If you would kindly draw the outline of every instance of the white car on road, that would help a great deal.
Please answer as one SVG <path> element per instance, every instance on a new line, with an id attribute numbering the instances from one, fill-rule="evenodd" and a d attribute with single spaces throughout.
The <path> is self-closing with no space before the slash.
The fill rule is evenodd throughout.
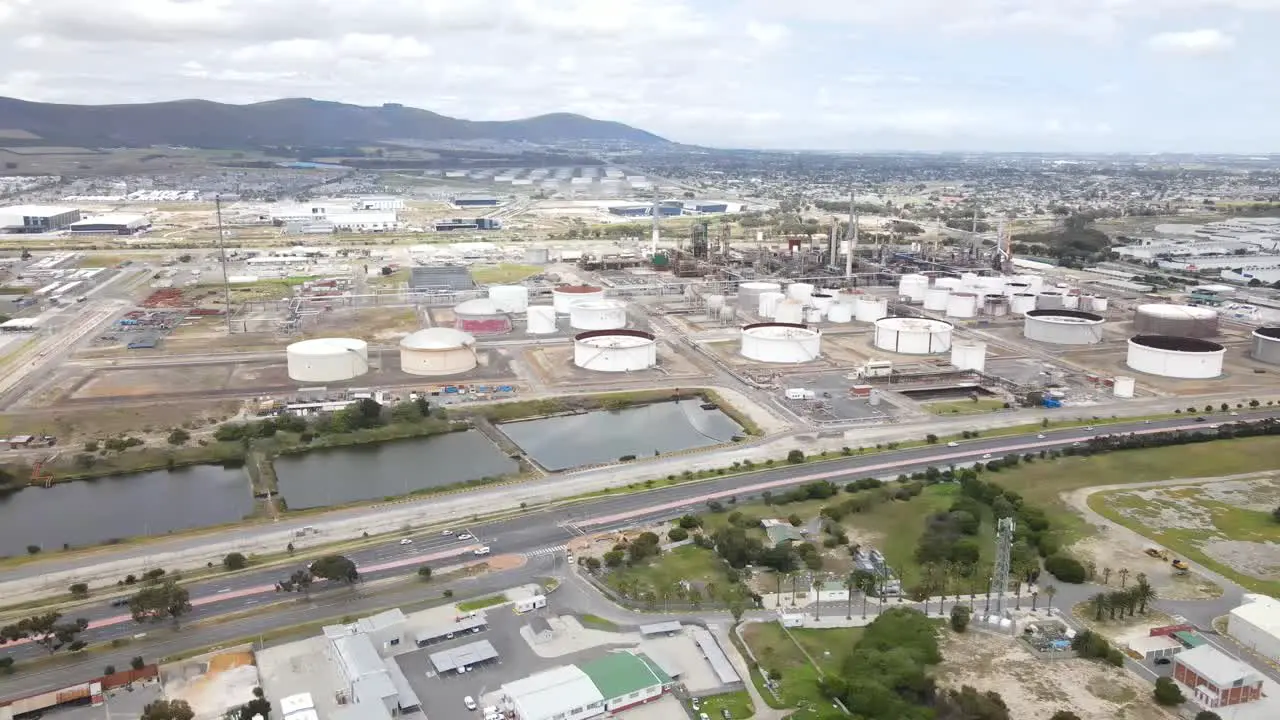
<path id="1" fill-rule="evenodd" d="M 474 539 L 473 535 L 467 533 L 463 533 L 456 536 L 457 541 L 464 541 Z"/>
<path id="2" fill-rule="evenodd" d="M 402 538 L 399 542 L 399 544 L 403 546 L 405 545 L 409 545 L 413 543 L 413 540 L 409 538 Z"/>

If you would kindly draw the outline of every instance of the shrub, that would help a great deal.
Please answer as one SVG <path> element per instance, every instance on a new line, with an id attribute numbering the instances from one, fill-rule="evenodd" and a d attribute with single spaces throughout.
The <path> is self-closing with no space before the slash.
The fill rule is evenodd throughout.
<path id="1" fill-rule="evenodd" d="M 961 633 L 966 631 L 970 618 L 970 611 L 968 607 L 963 605 L 958 604 L 953 606 L 950 615 L 950 625 L 953 630 Z"/>
<path id="2" fill-rule="evenodd" d="M 247 566 L 247 560 L 245 556 L 238 552 L 232 552 L 224 556 L 222 563 L 225 569 L 229 571 L 241 570 Z"/>
<path id="3" fill-rule="evenodd" d="M 146 662 L 142 656 L 134 656 L 130 662 L 132 669 L 136 670 L 140 670 L 146 666 Z"/>
<path id="4" fill-rule="evenodd" d="M 1084 566 L 1075 558 L 1062 554 L 1055 554 L 1045 560 L 1045 570 L 1062 582 L 1074 584 L 1083 583 L 1087 578 L 1087 572 Z"/>
<path id="5" fill-rule="evenodd" d="M 87 584 L 82 582 L 80 582 L 69 585 L 69 591 L 73 596 L 80 597 L 87 597 L 89 594 L 89 588 Z"/>
<path id="6" fill-rule="evenodd" d="M 681 527 L 677 527 L 670 530 L 667 534 L 671 542 L 680 542 L 688 539 L 689 535 L 688 531 Z"/>
<path id="7" fill-rule="evenodd" d="M 796 449 L 790 451 L 787 456 L 787 462 L 793 464 L 803 463 L 805 460 L 805 456 L 802 450 Z"/>
<path id="8" fill-rule="evenodd" d="M 1183 703 L 1186 699 L 1175 681 L 1167 677 L 1161 677 L 1156 680 L 1153 696 L 1157 703 L 1163 706 L 1169 707 L 1178 705 Z"/>
<path id="9" fill-rule="evenodd" d="M 115 674 L 116 670 L 115 665 L 106 665 L 103 669 L 103 675 L 109 676 Z"/>

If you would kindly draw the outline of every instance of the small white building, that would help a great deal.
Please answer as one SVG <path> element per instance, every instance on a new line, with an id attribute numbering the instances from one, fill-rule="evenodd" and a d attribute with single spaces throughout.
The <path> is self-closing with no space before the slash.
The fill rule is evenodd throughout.
<path id="1" fill-rule="evenodd" d="M 1264 595 L 1248 594 L 1244 596 L 1246 602 L 1229 612 L 1227 633 L 1244 646 L 1265 657 L 1272 662 L 1280 662 L 1280 600 Z"/>
<path id="2" fill-rule="evenodd" d="M 1184 645 L 1169 635 L 1156 635 L 1154 636 L 1142 636 L 1131 639 L 1127 644 L 1129 649 L 1145 661 L 1150 661 L 1165 657 L 1171 657 L 1184 649 Z"/>

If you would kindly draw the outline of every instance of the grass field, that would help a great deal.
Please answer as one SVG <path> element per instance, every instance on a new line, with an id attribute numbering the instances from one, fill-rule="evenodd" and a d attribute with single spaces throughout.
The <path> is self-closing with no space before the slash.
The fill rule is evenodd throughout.
<path id="1" fill-rule="evenodd" d="M 518 282 L 542 271 L 541 266 L 517 264 L 501 264 L 496 266 L 478 267 L 473 267 L 470 272 L 474 281 L 480 284 L 501 284 Z"/>
<path id="2" fill-rule="evenodd" d="M 664 592 L 669 592 L 682 580 L 698 585 L 724 586 L 728 584 L 724 570 L 725 566 L 713 551 L 699 548 L 689 545 L 664 553 L 657 558 L 638 566 L 618 569 L 609 573 L 605 582 L 615 589 L 626 589 L 630 597 L 638 597 L 645 592 L 651 592 L 660 599 Z M 704 598 L 710 593 L 703 592 Z"/>
<path id="3" fill-rule="evenodd" d="M 849 651 L 864 631 L 860 628 L 847 628 L 824 630 L 792 629 L 789 636 L 779 623 L 751 623 L 743 627 L 744 639 L 762 668 L 773 676 L 781 675 L 779 693 L 785 706 L 795 708 L 809 707 L 827 703 L 817 685 L 822 672 L 837 672 Z"/>
<path id="4" fill-rule="evenodd" d="M 980 398 L 976 402 L 967 400 L 963 401 L 932 403 L 928 404 L 929 411 L 938 415 L 957 415 L 982 414 L 1005 408 L 1006 403 L 1002 400 L 984 398 Z"/>
<path id="5" fill-rule="evenodd" d="M 507 602 L 506 595 L 498 594 L 460 602 L 457 605 L 458 610 L 464 612 L 469 612 L 495 606 Z"/>
<path id="6" fill-rule="evenodd" d="M 743 690 L 699 698 L 700 712 L 704 712 L 712 718 L 718 719 L 723 718 L 722 710 L 728 710 L 730 719 L 737 720 L 744 718 L 751 718 L 754 714 L 754 709 L 749 694 Z"/>

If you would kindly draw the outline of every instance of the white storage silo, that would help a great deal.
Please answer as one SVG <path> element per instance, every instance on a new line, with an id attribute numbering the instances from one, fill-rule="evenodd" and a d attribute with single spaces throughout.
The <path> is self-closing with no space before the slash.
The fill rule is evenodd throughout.
<path id="1" fill-rule="evenodd" d="M 758 315 L 763 318 L 772 318 L 776 316 L 778 307 L 782 301 L 786 299 L 784 294 L 780 292 L 768 291 L 759 295 L 758 311 Z"/>
<path id="2" fill-rule="evenodd" d="M 789 298 L 797 300 L 803 303 L 808 301 L 813 294 L 814 288 L 813 284 L 797 282 L 789 284 L 786 289 L 786 293 Z"/>
<path id="3" fill-rule="evenodd" d="M 920 274 L 906 274 L 900 277 L 898 289 L 900 296 L 909 298 L 910 302 L 922 302 L 929 287 L 929 280 L 928 276 Z"/>
<path id="4" fill-rule="evenodd" d="M 581 301 L 604 300 L 604 290 L 598 287 L 586 285 L 575 286 L 571 285 L 555 287 L 552 292 L 553 298 L 553 305 L 557 313 L 561 315 L 568 315 L 573 304 Z"/>
<path id="5" fill-rule="evenodd" d="M 1218 334 L 1219 315 L 1215 309 L 1197 306 L 1168 304 L 1143 304 L 1136 309 L 1134 317 L 1134 329 L 1139 334 L 1202 338 L 1212 337 Z"/>
<path id="6" fill-rule="evenodd" d="M 946 315 L 949 317 L 960 318 L 972 318 L 977 314 L 978 304 L 978 295 L 968 292 L 956 292 L 950 294 L 946 308 Z"/>
<path id="7" fill-rule="evenodd" d="M 710 294 L 705 296 L 706 309 L 713 314 L 725 305 L 725 296 L 718 294 Z"/>
<path id="8" fill-rule="evenodd" d="M 581 301 L 573 303 L 570 308 L 570 326 L 575 329 L 584 330 L 605 330 L 625 327 L 627 321 L 626 306 L 623 301 L 608 299 Z"/>
<path id="9" fill-rule="evenodd" d="M 934 280 L 934 288 L 950 290 L 958 288 L 962 285 L 962 281 L 958 278 L 952 277 L 939 277 Z"/>
<path id="10" fill-rule="evenodd" d="M 986 343 L 972 342 L 960 342 L 952 345 L 951 350 L 951 364 L 960 370 L 971 370 L 981 372 L 985 371 L 985 363 L 987 348 Z"/>
<path id="11" fill-rule="evenodd" d="M 400 343 L 400 354 L 401 370 L 408 374 L 422 376 L 444 376 L 467 372 L 475 368 L 478 364 L 475 349 L 475 338 L 469 334 L 452 328 L 437 327 L 420 330 L 403 338 Z"/>
<path id="12" fill-rule="evenodd" d="M 853 316 L 853 311 L 852 307 L 846 304 L 834 304 L 827 312 L 827 320 L 832 323 L 843 324 L 852 322 Z"/>
<path id="13" fill-rule="evenodd" d="M 1103 343 L 1105 319 L 1100 316 L 1090 313 L 1065 310 L 1034 310 L 1026 313 L 1024 317 L 1024 335 L 1027 339 L 1054 344 L 1071 345 L 1082 345 Z"/>
<path id="14" fill-rule="evenodd" d="M 1065 301 L 1062 293 L 1057 291 L 1045 291 L 1037 294 L 1036 304 L 1036 308 L 1040 310 L 1065 310 Z"/>
<path id="15" fill-rule="evenodd" d="M 1009 299 L 1003 295 L 991 294 L 983 297 L 982 310 L 983 314 L 994 317 L 1001 317 L 1009 314 L 1010 310 L 1010 306 Z"/>
<path id="16" fill-rule="evenodd" d="M 1252 334 L 1252 340 L 1250 356 L 1261 362 L 1280 365 L 1280 326 L 1258 328 Z"/>
<path id="17" fill-rule="evenodd" d="M 1115 397 L 1122 398 L 1133 398 L 1135 394 L 1136 384 L 1135 378 L 1127 376 L 1116 376 L 1113 380 L 1113 393 Z"/>
<path id="18" fill-rule="evenodd" d="M 902 354 L 932 354 L 946 352 L 951 348 L 953 326 L 946 322 L 928 319 L 904 317 L 888 317 L 875 321 L 874 344 L 879 349 Z"/>
<path id="19" fill-rule="evenodd" d="M 977 287 L 981 276 L 976 273 L 970 272 L 961 273 L 960 281 L 961 279 L 961 285 L 967 287 Z"/>
<path id="20" fill-rule="evenodd" d="M 810 297 L 809 302 L 811 306 L 825 312 L 835 303 L 835 296 L 827 293 L 814 292 Z"/>
<path id="21" fill-rule="evenodd" d="M 346 338 L 320 338 L 293 343 L 286 347 L 287 370 L 290 379 L 298 382 L 313 383 L 338 382 L 355 378 L 369 371 L 368 346 L 364 340 Z"/>
<path id="22" fill-rule="evenodd" d="M 514 285 L 497 285 L 489 288 L 488 297 L 501 312 L 510 313 L 524 313 L 529 305 L 529 290 L 526 286 Z"/>
<path id="23" fill-rule="evenodd" d="M 860 322 L 874 322 L 880 319 L 887 317 L 888 311 L 888 304 L 886 300 L 867 296 L 859 296 L 854 307 L 855 311 L 855 319 Z"/>
<path id="24" fill-rule="evenodd" d="M 985 276 L 978 279 L 977 287 L 987 294 L 1003 294 L 1006 282 L 1006 278 L 999 276 Z"/>
<path id="25" fill-rule="evenodd" d="M 1081 299 L 1079 295 L 1075 294 L 1063 294 L 1063 308 L 1067 310 L 1081 310 Z"/>
<path id="26" fill-rule="evenodd" d="M 476 298 L 460 303 L 454 307 L 455 329 L 474 335 L 487 335 L 502 334 L 512 331 L 512 322 L 510 314 L 500 309 L 494 301 L 488 298 Z"/>
<path id="27" fill-rule="evenodd" d="M 527 309 L 527 333 L 532 334 L 552 334 L 557 332 L 557 315 L 554 307 L 546 305 L 530 305 Z"/>
<path id="28" fill-rule="evenodd" d="M 804 317 L 804 305 L 799 301 L 792 298 L 788 298 L 779 302 L 774 317 L 777 323 L 792 324 L 799 324 L 803 323 Z"/>
<path id="29" fill-rule="evenodd" d="M 824 316 L 823 311 L 819 308 L 815 307 L 811 307 L 804 310 L 805 322 L 812 324 L 818 323 L 822 321 Z"/>
<path id="30" fill-rule="evenodd" d="M 1010 310 L 1013 314 L 1024 315 L 1028 312 L 1036 310 L 1037 306 L 1037 296 L 1029 293 L 1019 293 L 1010 297 Z"/>
<path id="31" fill-rule="evenodd" d="M 742 327 L 740 352 L 743 357 L 760 362 L 793 364 L 813 361 L 820 357 L 821 347 L 821 332 L 800 324 L 776 323 L 761 323 Z"/>
<path id="32" fill-rule="evenodd" d="M 749 311 L 760 306 L 759 301 L 762 296 L 767 293 L 780 293 L 782 289 L 781 284 L 773 282 L 753 281 L 741 283 L 738 288 L 737 303 L 739 307 Z"/>
<path id="33" fill-rule="evenodd" d="M 942 311 L 947 308 L 950 291 L 945 288 L 939 288 L 935 287 L 928 290 L 925 294 L 923 301 L 923 309 L 933 311 Z"/>
<path id="34" fill-rule="evenodd" d="M 1011 297 L 1020 294 L 1028 293 L 1032 292 L 1029 284 L 1017 282 L 1006 282 L 1004 289 L 1004 295 Z"/>
<path id="35" fill-rule="evenodd" d="M 1092 303 L 1092 312 L 1099 313 L 1103 313 L 1107 311 L 1109 307 L 1109 299 L 1104 296 L 1094 296 Z"/>
<path id="36" fill-rule="evenodd" d="M 642 331 L 623 329 L 585 331 L 574 338 L 574 362 L 577 367 L 600 372 L 633 372 L 655 367 L 657 363 L 655 335 Z"/>
<path id="37" fill-rule="evenodd" d="M 1189 379 L 1209 379 L 1219 377 L 1222 373 L 1226 347 L 1215 342 L 1199 338 L 1152 335 L 1139 335 L 1131 338 L 1128 343 L 1127 366 L 1137 371 L 1170 378 Z"/>

